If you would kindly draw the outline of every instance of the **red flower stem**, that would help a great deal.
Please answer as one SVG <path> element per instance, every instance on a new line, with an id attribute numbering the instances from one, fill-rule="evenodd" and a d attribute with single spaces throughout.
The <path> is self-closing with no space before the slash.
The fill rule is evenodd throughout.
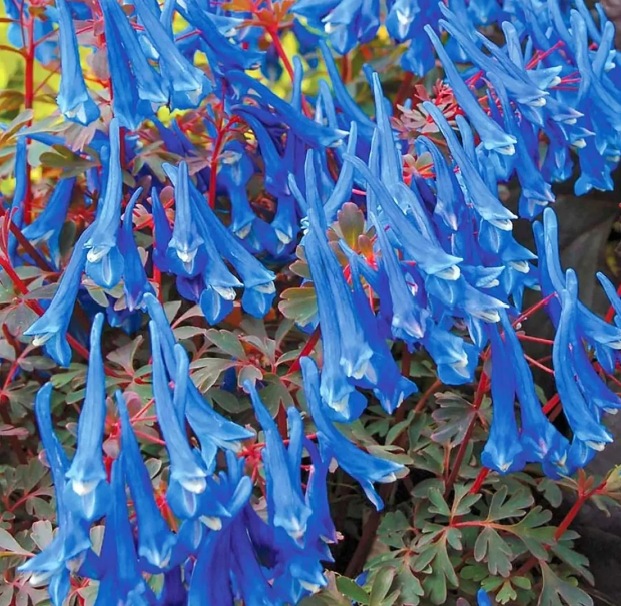
<path id="1" fill-rule="evenodd" d="M 37 266 L 44 271 L 54 272 L 54 269 L 34 247 L 23 234 L 20 228 L 11 220 L 9 223 L 9 228 L 11 232 L 27 254 L 31 257 Z M 0 219 L 3 218 L 7 211 L 0 206 Z"/>
<path id="2" fill-rule="evenodd" d="M 470 422 L 463 439 L 460 445 L 449 476 L 446 483 L 445 492 L 445 498 L 449 495 L 456 480 L 461 466 L 463 462 L 470 439 L 474 430 L 476 420 L 478 415 L 474 414 Z M 474 411 L 478 411 L 483 401 L 484 396 L 487 390 L 489 382 L 486 372 L 482 372 L 477 389 L 472 407 Z M 483 360 L 486 357 L 484 353 Z"/>
<path id="3" fill-rule="evenodd" d="M 578 499 L 567 513 L 556 530 L 554 537 L 555 541 L 559 541 L 576 517 L 587 500 L 602 491 L 605 486 L 605 481 L 593 489 L 585 492 L 581 489 L 579 489 Z M 514 576 L 523 576 L 535 566 L 539 560 L 535 556 L 531 556 L 516 572 Z M 545 545 L 545 549 L 549 549 L 551 545 Z"/>
<path id="4" fill-rule="evenodd" d="M 27 40 L 25 52 L 25 80 L 24 105 L 26 110 L 33 108 L 34 96 L 34 71 L 35 55 L 34 32 L 35 18 L 29 15 L 27 23 Z M 32 199 L 31 167 L 26 156 L 26 193 L 24 203 L 23 221 L 26 225 L 31 222 Z M 23 21 L 24 13 L 22 12 L 20 19 Z M 30 126 L 33 121 L 29 120 L 27 125 Z"/>
<path id="5" fill-rule="evenodd" d="M 313 351 L 319 340 L 321 334 L 319 326 L 317 327 L 302 349 L 299 354 L 290 367 L 285 375 L 285 378 L 300 369 L 300 360 L 304 357 L 308 356 Z"/>
<path id="6" fill-rule="evenodd" d="M 478 494 L 480 490 L 482 485 L 487 477 L 491 469 L 483 467 L 479 473 L 472 486 L 469 491 L 469 494 Z"/>
<path id="7" fill-rule="evenodd" d="M 611 323 L 615 315 L 615 310 L 613 306 L 611 305 L 608 310 L 605 317 L 606 322 Z M 617 290 L 617 295 L 621 296 L 621 284 L 620 284 Z"/>

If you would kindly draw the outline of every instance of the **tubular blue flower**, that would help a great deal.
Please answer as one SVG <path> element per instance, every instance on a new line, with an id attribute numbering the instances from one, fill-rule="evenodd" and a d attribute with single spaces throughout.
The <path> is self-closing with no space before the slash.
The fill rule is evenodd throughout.
<path id="1" fill-rule="evenodd" d="M 556 479 L 561 474 L 568 475 L 567 461 L 568 441 L 549 420 L 543 411 L 535 391 L 533 376 L 516 333 L 504 309 L 500 314 L 505 338 L 505 346 L 509 360 L 509 365 L 514 369 L 515 385 L 516 392 L 520 407 L 521 426 L 519 439 L 523 450 L 523 456 L 527 462 L 543 462 L 543 467 L 545 474 Z"/>
<path id="2" fill-rule="evenodd" d="M 484 149 L 493 150 L 504 155 L 512 155 L 516 152 L 514 146 L 516 142 L 515 137 L 503 131 L 498 124 L 491 119 L 483 110 L 474 96 L 462 79 L 456 68 L 446 52 L 440 40 L 429 24 L 424 29 L 431 40 L 445 71 L 447 79 L 459 104 L 463 109 L 472 124 L 481 138 Z M 427 105 L 433 105 L 427 102 L 424 108 L 428 109 Z M 438 120 L 432 115 L 439 127 Z"/>
<path id="3" fill-rule="evenodd" d="M 263 104 L 268 104 L 274 108 L 280 120 L 284 122 L 298 138 L 312 147 L 332 147 L 340 145 L 347 132 L 322 126 L 306 116 L 279 97 L 262 84 L 245 73 L 235 70 L 227 73 L 227 80 L 240 86 L 246 92 L 254 89 Z"/>
<path id="4" fill-rule="evenodd" d="M 423 342 L 425 348 L 436 364 L 438 377 L 442 382 L 451 385 L 458 385 L 472 382 L 478 361 L 479 355 L 478 349 L 473 345 L 465 342 L 464 339 L 436 325 L 430 321 Z"/>
<path id="5" fill-rule="evenodd" d="M 515 391 L 515 377 L 504 345 L 498 330 L 495 326 L 490 326 L 489 331 L 491 346 L 491 361 L 493 370 L 491 374 L 491 385 L 493 416 L 488 438 L 481 456 L 481 461 L 484 466 L 503 474 L 522 469 L 524 465 L 524 458 L 523 449 L 519 439 L 514 407 Z"/>
<path id="6" fill-rule="evenodd" d="M 319 444 L 321 449 L 322 456 L 326 461 L 334 457 L 339 464 L 346 472 L 360 483 L 366 495 L 379 511 L 383 508 L 383 501 L 373 487 L 373 482 L 390 483 L 396 479 L 396 474 L 404 469 L 402 465 L 376 457 L 360 449 L 345 438 L 325 415 L 324 407 L 319 390 L 319 374 L 316 364 L 310 358 L 304 357 L 301 361 L 305 395 L 314 421 L 317 427 Z"/>
<path id="7" fill-rule="evenodd" d="M 145 559 L 151 565 L 159 569 L 167 569 L 170 563 L 173 549 L 176 543 L 176 537 L 171 531 L 162 516 L 155 500 L 150 476 L 141 454 L 139 445 L 133 430 L 125 401 L 120 391 L 116 390 L 115 397 L 121 423 L 122 455 L 126 465 L 126 476 L 137 518 L 138 556 Z"/>
<path id="8" fill-rule="evenodd" d="M 145 31 L 151 43 L 158 53 L 158 58 L 161 75 L 174 108 L 179 109 L 195 108 L 205 96 L 211 92 L 211 84 L 202 71 L 187 60 L 175 43 L 172 37 L 172 27 L 169 32 L 153 12 L 149 8 L 146 0 L 136 0 L 135 4 L 138 16 L 144 26 Z"/>
<path id="9" fill-rule="evenodd" d="M 167 255 L 168 245 L 172 237 L 172 230 L 165 210 L 155 187 L 151 189 L 151 204 L 154 229 L 153 261 L 160 270 L 169 273 L 173 273 L 172 265 Z"/>
<path id="10" fill-rule="evenodd" d="M 270 517 L 274 526 L 283 529 L 294 541 L 302 541 L 311 511 L 304 502 L 298 476 L 299 472 L 290 459 L 282 441 L 277 427 L 270 414 L 261 401 L 255 386 L 247 380 L 244 384 L 244 389 L 249 393 L 256 416 L 264 432 L 265 446 L 262 451 L 262 458 L 265 466 L 266 486 L 268 493 L 268 503 L 273 506 L 273 511 L 269 512 Z M 299 466 L 299 461 L 294 463 Z"/>
<path id="11" fill-rule="evenodd" d="M 59 241 L 76 180 L 74 177 L 60 180 L 46 204 L 43 210 L 32 223 L 24 227 L 22 234 L 31 241 L 45 240 L 49 249 L 51 260 L 55 267 L 59 268 L 60 258 Z"/>
<path id="12" fill-rule="evenodd" d="M 127 309 L 131 312 L 135 310 L 140 306 L 143 295 L 147 292 L 154 292 L 148 280 L 133 234 L 133 212 L 136 204 L 142 193 L 142 188 L 138 188 L 131 197 L 126 207 L 122 227 L 119 236 L 119 249 L 124 259 L 123 283 Z"/>
<path id="13" fill-rule="evenodd" d="M 177 8 L 186 21 L 196 28 L 209 49 L 209 53 L 216 61 L 210 61 L 210 67 L 228 75 L 232 69 L 248 70 L 258 67 L 261 61 L 262 53 L 252 50 L 244 50 L 241 45 L 229 40 L 229 38 L 221 33 L 215 22 L 216 16 L 205 10 L 201 6 L 196 0 L 185 0 L 183 9 L 179 3 Z M 218 64 L 222 65 L 221 69 Z"/>
<path id="14" fill-rule="evenodd" d="M 106 415 L 105 377 L 101 349 L 101 340 L 104 317 L 101 313 L 96 315 L 91 328 L 89 358 L 85 396 L 78 424 L 76 452 L 66 476 L 69 481 L 64 495 L 71 501 L 71 506 L 86 520 L 91 521 L 102 516 L 108 508 L 109 488 L 103 457 L 103 438 Z"/>
<path id="15" fill-rule="evenodd" d="M 380 334 L 377 319 L 370 306 L 362 285 L 359 267 L 359 258 L 353 254 L 348 254 L 353 286 L 353 296 L 354 312 L 358 315 L 366 338 L 373 352 L 365 374 L 365 380 L 361 381 L 363 386 L 369 383 L 383 408 L 390 414 L 399 407 L 406 398 L 418 391 L 416 384 L 402 375 L 384 338 Z"/>
<path id="16" fill-rule="evenodd" d="M 34 573 L 29 582 L 35 585 L 50 577 L 49 591 L 54 606 L 62 606 L 70 588 L 69 577 L 70 571 L 77 571 L 83 561 L 85 552 L 90 549 L 91 543 L 87 526 L 77 519 L 67 506 L 63 493 L 68 462 L 61 444 L 54 432 L 50 409 L 50 403 L 53 387 L 51 383 L 46 383 L 37 393 L 34 406 L 40 438 L 49 464 L 55 492 L 58 530 L 52 541 L 43 551 L 32 558 L 18 568 L 19 573 Z"/>
<path id="17" fill-rule="evenodd" d="M 88 250 L 86 268 L 86 272 L 101 288 L 111 288 L 119 282 L 123 272 L 123 257 L 117 246 L 117 236 L 120 222 L 122 195 L 122 170 L 120 160 L 120 145 L 119 124 L 118 120 L 114 119 L 110 122 L 109 137 L 109 160 L 104 198 L 100 200 L 100 205 L 91 235 L 84 245 Z"/>
<path id="18" fill-rule="evenodd" d="M 346 161 L 350 161 L 374 190 L 379 199 L 382 211 L 383 224 L 394 232 L 400 246 L 411 260 L 415 261 L 422 271 L 431 275 L 436 274 L 443 278 L 450 280 L 459 278 L 460 272 L 458 264 L 463 259 L 445 253 L 437 243 L 426 239 L 417 229 L 409 217 L 398 207 L 388 189 L 375 177 L 371 173 L 366 165 L 358 159 L 345 154 Z M 383 230 L 382 226 L 378 225 L 377 230 Z"/>
<path id="19" fill-rule="evenodd" d="M 195 455 L 179 422 L 180 415 L 175 411 L 168 384 L 168 378 L 162 355 L 162 347 L 157 325 L 151 320 L 149 328 L 152 343 L 153 385 L 153 390 L 159 426 L 166 443 L 166 447 L 170 458 L 170 480 L 167 494 L 167 498 L 175 515 L 182 518 L 194 517 L 197 513 L 198 503 L 197 496 L 204 492 L 207 486 L 205 478 L 207 474 Z M 184 367 L 183 357 L 175 353 L 175 363 L 178 373 L 183 373 Z"/>
<path id="20" fill-rule="evenodd" d="M 82 273 L 85 266 L 87 254 L 85 245 L 93 231 L 94 225 L 90 225 L 77 240 L 71 258 L 62 275 L 57 289 L 51 302 L 45 313 L 28 328 L 24 334 L 33 337 L 33 346 L 43 345 L 46 354 L 61 366 L 68 367 L 71 361 L 71 349 L 67 340 L 67 332 L 80 286 Z"/>
<path id="21" fill-rule="evenodd" d="M 390 36 L 400 43 L 412 38 L 414 23 L 421 10 L 418 0 L 394 0 L 391 4 L 390 9 L 386 18 L 386 27 Z"/>
<path id="22" fill-rule="evenodd" d="M 211 471 L 215 465 L 215 457 L 218 446 L 228 450 L 239 450 L 242 441 L 254 436 L 255 434 L 224 418 L 205 403 L 202 396 L 192 381 L 187 381 L 188 396 L 185 412 L 189 423 L 201 444 L 203 460 L 207 469 Z M 153 294 L 147 293 L 143 298 L 148 312 L 158 331 L 161 338 L 161 345 L 165 363 L 169 374 L 174 375 L 177 367 L 174 353 L 175 339 L 174 334 L 166 317 L 161 304 Z"/>
<path id="23" fill-rule="evenodd" d="M 568 271 L 566 277 L 566 288 L 561 292 L 562 308 L 553 347 L 553 363 L 557 388 L 566 418 L 576 438 L 595 450 L 602 450 L 606 444 L 612 442 L 612 436 L 600 422 L 600 416 L 587 402 L 575 378 L 575 371 L 572 364 L 567 362 L 572 339 L 572 335 L 576 330 L 577 280 L 574 271 Z"/>
<path id="24" fill-rule="evenodd" d="M 309 216 L 311 228 L 314 237 L 310 241 L 309 245 L 314 243 L 317 247 L 317 260 L 321 259 L 326 274 L 328 278 L 328 290 L 323 289 L 325 295 L 329 292 L 329 304 L 334 307 L 339 325 L 341 340 L 341 351 L 339 363 L 347 376 L 358 380 L 366 374 L 373 351 L 367 340 L 364 330 L 359 321 L 353 304 L 351 291 L 344 277 L 342 269 L 334 253 L 328 244 L 326 236 L 317 217 L 317 213 L 323 211 L 317 207 L 309 209 Z"/>
<path id="25" fill-rule="evenodd" d="M 230 604 L 234 600 L 230 586 L 230 567 L 229 563 L 230 553 L 229 541 L 230 537 L 229 528 L 231 524 L 235 523 L 247 504 L 252 491 L 252 482 L 248 476 L 236 477 L 234 472 L 229 465 L 229 477 L 223 474 L 221 479 L 225 489 L 226 505 L 227 510 L 231 512 L 231 517 L 223 520 L 223 528 L 219 531 L 211 531 L 206 534 L 199 551 L 191 578 L 188 596 L 188 606 L 205 606 L 205 604 Z"/>
<path id="26" fill-rule="evenodd" d="M 75 121 L 86 126 L 100 117 L 100 109 L 90 96 L 85 83 L 79 55 L 79 47 L 72 16 L 71 11 L 66 0 L 56 0 L 55 4 L 57 10 L 59 29 L 60 62 L 60 89 L 57 100 L 60 111 L 67 119 Z"/>
<path id="27" fill-rule="evenodd" d="M 256 216 L 249 203 L 247 192 L 247 184 L 254 173 L 254 167 L 244 147 L 238 141 L 234 141 L 226 148 L 230 155 L 224 157 L 218 175 L 221 184 L 226 188 L 231 204 L 231 224 L 230 228 L 240 239 L 244 239 L 251 231 Z"/>
<path id="28" fill-rule="evenodd" d="M 417 341 L 424 337 L 427 320 L 430 314 L 429 310 L 417 304 L 415 295 L 410 290 L 396 254 L 383 228 L 375 216 L 371 214 L 369 218 L 376 228 L 377 239 L 381 253 L 381 267 L 387 279 L 392 311 L 391 326 L 393 335 L 409 343 Z"/>
<path id="29" fill-rule="evenodd" d="M 339 538 L 331 516 L 327 488 L 327 477 L 329 470 L 329 461 L 323 459 L 316 445 L 306 438 L 303 444 L 311 457 L 312 465 L 308 479 L 305 497 L 308 506 L 312 512 L 309 523 L 313 533 L 326 543 L 336 543 Z"/>
<path id="30" fill-rule="evenodd" d="M 111 604 L 126 604 L 134 606 L 147 606 L 155 601 L 151 590 L 143 578 L 140 571 L 134 544 L 133 534 L 129 519 L 129 513 L 126 500 L 125 483 L 125 469 L 127 464 L 122 455 L 112 464 L 111 482 L 113 498 L 111 500 L 110 511 L 107 517 L 102 547 L 101 558 L 106 564 L 106 569 L 100 583 L 95 606 L 107 606 Z"/>
<path id="31" fill-rule="evenodd" d="M 198 274 L 202 269 L 205 263 L 205 257 L 203 244 L 204 240 L 198 233 L 196 225 L 192 217 L 189 193 L 189 176 L 187 163 L 183 161 L 178 164 L 174 191 L 175 195 L 175 220 L 171 239 L 168 244 L 167 254 L 176 271 L 176 275 L 185 275 L 192 277 Z M 163 168 L 169 177 L 170 165 L 165 164 Z"/>
<path id="32" fill-rule="evenodd" d="M 341 364 L 342 354 L 342 341 L 341 328 L 335 306 L 335 302 L 330 287 L 328 272 L 323 261 L 315 232 L 309 232 L 304 239 L 305 254 L 317 296 L 318 314 L 322 332 L 323 356 L 323 369 L 321 381 L 321 393 L 334 418 L 343 421 L 351 421 L 359 417 L 366 406 L 366 400 L 347 379 L 344 369 Z"/>
<path id="33" fill-rule="evenodd" d="M 472 163 L 457 139 L 455 134 L 443 115 L 431 102 L 424 102 L 423 107 L 429 113 L 444 136 L 451 153 L 460 170 L 467 187 L 469 198 L 475 209 L 485 221 L 489 221 L 493 225 L 503 230 L 508 231 L 512 229 L 511 219 L 518 218 L 501 204 L 499 199 L 489 190 L 476 168 Z"/>

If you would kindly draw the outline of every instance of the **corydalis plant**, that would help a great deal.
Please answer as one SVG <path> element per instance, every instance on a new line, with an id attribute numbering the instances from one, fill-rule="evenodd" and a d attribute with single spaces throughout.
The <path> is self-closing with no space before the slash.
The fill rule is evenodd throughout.
<path id="1" fill-rule="evenodd" d="M 354 2 L 234 2 L 216 6 L 174 1 L 122 5 L 115 1 L 15 5 L 5 0 L 11 41 L 26 63 L 22 109 L 0 139 L 15 180 L 0 232 L 1 281 L 11 289 L 2 341 L 8 372 L 2 400 L 26 402 L 37 392 L 34 414 L 54 485 L 57 533 L 36 556 L 5 574 L 11 592 L 45 580 L 54 606 L 97 586 L 96 604 L 298 603 L 335 592 L 330 566 L 347 573 L 336 580 L 338 593 L 360 604 L 439 604 L 467 599 L 549 605 L 593 603 L 570 575 L 590 576 L 566 531 L 587 499 L 619 500 L 618 472 L 595 481 L 583 469 L 613 438 L 605 418 L 621 406 L 613 385 L 621 343 L 621 304 L 614 285 L 602 280 L 612 310 L 604 320 L 581 303 L 575 272 L 561 265 L 552 183 L 569 179 L 577 156 L 576 193 L 612 188 L 610 173 L 619 161 L 619 73 L 612 26 L 600 9 L 596 20 L 583 4 L 488 2 Z M 576 504 L 556 528 L 533 497 L 534 486 L 555 507 L 561 487 L 576 494 Z M 523 321 L 545 310 L 555 329 L 553 341 L 523 332 Z M 537 254 L 521 245 L 512 232 L 517 217 L 532 220 Z M 542 404 L 532 368 L 554 375 L 555 394 Z M 521 190 L 516 213 L 505 206 L 500 190 L 516 180 Z M 23 521 L 12 517 L 28 495 L 11 500 L 9 490 L 6 522 L 15 534 Z M 39 116 L 41 90 L 55 97 L 59 109 L 46 119 Z M 60 61 L 60 88 L 34 74 L 35 61 L 52 75 Z M 530 339 L 550 349 L 539 361 L 524 353 Z M 440 81 L 427 91 L 421 79 L 437 65 Z M 367 559 L 376 537 L 386 548 L 379 558 Z M 311 65 L 325 66 L 331 84 L 316 79 Z M 24 455 L 20 433 L 9 433 L 17 457 Z M 524 308 L 527 291 L 541 291 L 542 301 Z M 72 404 L 78 407 L 77 443 L 67 431 L 74 419 Z M 400 486 L 412 493 L 415 503 L 398 503 Z M 295 43 L 301 56 L 290 57 L 284 44 Z M 342 544 L 359 538 L 353 556 Z M 386 94 L 400 81 L 396 100 Z M 52 362 L 32 352 L 41 346 Z M 352 582 L 364 566 L 371 574 Z M 389 39 L 378 33 L 383 20 Z"/>

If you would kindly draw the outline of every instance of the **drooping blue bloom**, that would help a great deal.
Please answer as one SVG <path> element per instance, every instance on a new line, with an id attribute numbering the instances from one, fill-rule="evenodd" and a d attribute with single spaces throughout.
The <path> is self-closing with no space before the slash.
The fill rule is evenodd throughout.
<path id="1" fill-rule="evenodd" d="M 124 258 L 123 284 L 127 308 L 131 313 L 140 306 L 143 295 L 147 292 L 154 292 L 148 280 L 135 240 L 133 230 L 133 212 L 136 204 L 142 193 L 142 188 L 138 188 L 131 197 L 126 207 L 122 227 L 118 239 L 119 250 Z"/>
<path id="2" fill-rule="evenodd" d="M 467 86 L 446 52 L 440 40 L 429 24 L 424 28 L 432 42 L 445 71 L 447 79 L 451 86 L 456 99 L 466 114 L 480 136 L 485 149 L 492 150 L 505 155 L 512 155 L 516 152 L 514 146 L 516 142 L 516 138 L 507 133 L 483 111 L 476 98 Z M 425 102 L 425 108 L 429 110 L 430 102 Z M 432 113 L 435 123 L 440 125 Z"/>
<path id="3" fill-rule="evenodd" d="M 139 567 L 127 505 L 125 486 L 125 471 L 127 463 L 122 456 L 113 463 L 111 476 L 112 498 L 110 504 L 110 510 L 107 516 L 101 554 L 101 558 L 105 564 L 105 571 L 100 582 L 95 606 L 107 606 L 111 604 L 125 604 L 135 606 L 147 606 L 154 603 L 154 597 L 150 588 L 143 578 Z"/>
<path id="4" fill-rule="evenodd" d="M 58 530 L 50 544 L 41 552 L 19 567 L 18 571 L 22 573 L 34 573 L 30 580 L 32 585 L 37 585 L 46 579 L 50 578 L 49 592 L 54 606 L 62 606 L 70 588 L 69 573 L 79 569 L 86 551 L 90 550 L 91 544 L 87 526 L 73 514 L 67 506 L 64 496 L 65 474 L 68 467 L 67 457 L 53 429 L 50 404 L 53 387 L 51 383 L 46 383 L 37 393 L 35 400 L 35 411 L 40 437 L 50 469 L 55 492 Z"/>
<path id="5" fill-rule="evenodd" d="M 238 451 L 243 440 L 253 437 L 252 432 L 223 417 L 207 404 L 193 382 L 190 379 L 187 383 L 187 400 L 185 410 L 186 417 L 201 445 L 201 452 L 206 469 L 210 471 L 214 469 L 216 452 L 218 447 L 228 450 Z M 164 361 L 169 375 L 175 375 L 177 366 L 174 351 L 176 341 L 172 330 L 161 305 L 153 294 L 148 293 L 143 297 L 146 308 L 159 333 Z"/>
<path id="6" fill-rule="evenodd" d="M 122 453 L 125 464 L 126 477 L 134 505 L 137 519 L 137 533 L 138 537 L 137 548 L 138 556 L 145 559 L 148 563 L 157 568 L 167 569 L 171 561 L 173 549 L 176 543 L 176 538 L 163 518 L 155 501 L 150 475 L 141 455 L 140 448 L 132 427 L 126 404 L 121 392 L 117 390 L 115 397 L 121 423 Z"/>
<path id="7" fill-rule="evenodd" d="M 86 126 L 100 117 L 100 109 L 90 96 L 85 83 L 80 59 L 78 41 L 70 8 L 66 0 L 55 0 L 58 17 L 60 56 L 60 89 L 57 100 L 60 111 L 67 119 L 75 121 Z"/>
<path id="8" fill-rule="evenodd" d="M 183 518 L 196 516 L 198 507 L 198 497 L 207 487 L 206 479 L 207 473 L 190 445 L 179 421 L 180 414 L 176 414 L 168 385 L 168 376 L 162 355 L 161 339 L 155 321 L 150 321 L 149 328 L 152 344 L 153 372 L 153 390 L 158 420 L 170 459 L 170 479 L 167 496 L 171 508 L 176 515 Z M 183 358 L 175 354 L 175 366 L 183 364 Z"/>
<path id="9" fill-rule="evenodd" d="M 491 361 L 492 365 L 491 384 L 493 416 L 488 438 L 481 456 L 482 464 L 503 474 L 522 469 L 524 465 L 523 449 L 519 439 L 514 407 L 515 393 L 515 378 L 513 374 L 511 364 L 497 327 L 489 326 L 489 333 L 491 344 Z"/>
<path id="10" fill-rule="evenodd" d="M 123 257 L 117 245 L 117 240 L 121 215 L 122 190 L 123 186 L 121 171 L 119 121 L 114 119 L 110 122 L 109 135 L 109 161 L 107 169 L 107 178 L 104 196 L 100 199 L 97 217 L 93 225 L 93 230 L 89 238 L 84 245 L 88 250 L 86 268 L 86 272 L 101 288 L 111 288 L 118 283 L 123 273 L 124 263 Z"/>
<path id="11" fill-rule="evenodd" d="M 61 366 L 68 367 L 71 361 L 71 349 L 67 340 L 67 332 L 81 283 L 82 273 L 86 263 L 87 251 L 85 245 L 94 230 L 94 223 L 79 237 L 75 245 L 71 258 L 60 279 L 58 287 L 50 304 L 43 315 L 37 320 L 23 333 L 27 336 L 33 336 L 33 346 L 43 345 L 46 354 Z"/>
<path id="12" fill-rule="evenodd" d="M 301 361 L 306 399 L 318 431 L 318 438 L 322 456 L 326 461 L 334 457 L 343 469 L 360 483 L 367 496 L 379 511 L 383 506 L 383 501 L 373 487 L 374 482 L 388 483 L 394 481 L 397 473 L 403 470 L 403 466 L 388 460 L 376 457 L 360 449 L 342 435 L 334 426 L 325 414 L 325 405 L 322 401 L 319 389 L 319 374 L 315 361 L 305 357 Z"/>
<path id="13" fill-rule="evenodd" d="M 51 260 L 55 267 L 59 268 L 60 258 L 59 240 L 64 224 L 76 181 L 75 177 L 66 179 L 61 179 L 54 189 L 43 210 L 32 223 L 24 227 L 22 232 L 25 237 L 34 242 L 45 240 L 49 249 Z"/>
<path id="14" fill-rule="evenodd" d="M 175 220 L 171 239 L 168 243 L 167 255 L 177 275 L 186 275 L 191 278 L 201 271 L 205 263 L 205 254 L 203 244 L 204 240 L 197 232 L 197 228 L 192 216 L 189 193 L 189 174 L 186 162 L 180 162 L 177 173 L 177 179 L 175 183 Z M 163 170 L 167 171 L 168 165 L 165 165 Z"/>
<path id="15" fill-rule="evenodd" d="M 168 90 L 171 106 L 176 109 L 185 109 L 197 107 L 200 102 L 212 89 L 211 84 L 202 71 L 191 63 L 181 52 L 172 37 L 172 26 L 168 32 L 165 26 L 150 9 L 146 0 L 136 0 L 135 4 L 138 16 L 150 41 L 157 53 L 159 65 L 164 87 Z M 169 2 L 167 6 L 174 10 L 175 5 Z M 172 21 L 172 11 L 169 19 Z M 165 18 L 163 13 L 161 19 Z"/>
<path id="16" fill-rule="evenodd" d="M 103 460 L 103 439 L 106 415 L 105 377 L 101 347 L 101 340 L 104 318 L 101 313 L 96 315 L 92 325 L 90 338 L 89 361 L 84 401 L 78 422 L 77 445 L 76 453 L 66 474 L 69 482 L 65 491 L 66 498 L 70 500 L 71 507 L 85 519 L 91 521 L 100 517 L 105 513 L 109 505 L 109 486 L 107 482 L 107 475 Z"/>
<path id="17" fill-rule="evenodd" d="M 264 432 L 265 446 L 261 453 L 265 467 L 268 502 L 273 506 L 273 510 L 270 514 L 274 526 L 284 529 L 287 534 L 296 541 L 302 541 L 311 511 L 304 502 L 299 479 L 299 461 L 295 461 L 296 468 L 288 459 L 288 453 L 284 446 L 277 427 L 270 414 L 261 401 L 255 386 L 247 380 L 243 387 L 250 395 L 256 416 Z"/>
<path id="18" fill-rule="evenodd" d="M 568 362 L 571 357 L 572 336 L 577 330 L 576 322 L 577 280 L 574 271 L 568 270 L 566 277 L 566 288 L 561 292 L 562 308 L 553 347 L 553 363 L 556 381 L 556 385 L 565 416 L 576 438 L 583 442 L 592 449 L 602 450 L 606 444 L 612 442 L 612 436 L 601 422 L 601 413 L 587 401 L 576 380 L 573 364 Z"/>
<path id="19" fill-rule="evenodd" d="M 523 451 L 523 456 L 527 462 L 542 462 L 544 471 L 550 477 L 557 478 L 560 474 L 569 475 L 570 471 L 567 466 L 567 451 L 570 443 L 549 420 L 544 413 L 535 391 L 533 376 L 515 331 L 504 309 L 500 314 L 505 340 L 505 347 L 507 351 L 509 365 L 514 376 L 516 393 L 520 406 L 520 413 L 521 423 L 519 440 Z"/>

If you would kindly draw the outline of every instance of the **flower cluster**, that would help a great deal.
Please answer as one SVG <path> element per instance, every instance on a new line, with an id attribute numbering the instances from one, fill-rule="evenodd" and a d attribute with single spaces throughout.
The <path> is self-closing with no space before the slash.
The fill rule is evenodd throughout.
<path id="1" fill-rule="evenodd" d="M 493 416 L 480 458 L 483 466 L 503 476 L 532 464 L 550 479 L 573 475 L 613 439 L 604 422 L 621 404 L 605 380 L 621 360 L 621 299 L 605 275 L 599 278 L 617 316 L 609 324 L 580 302 L 575 271 L 561 268 L 552 183 L 569 180 L 578 157 L 576 194 L 612 188 L 611 172 L 621 156 L 621 73 L 612 25 L 600 9 L 596 21 L 581 0 L 571 7 L 556 0 L 515 2 L 390 0 L 384 12 L 375 0 L 309 0 L 269 2 L 268 14 L 286 14 L 302 55 L 317 47 L 332 86 L 321 80 L 313 96 L 303 90 L 305 67 L 299 57 L 290 62 L 260 2 L 218 3 L 101 0 L 94 3 L 56 1 L 32 30 L 36 40 L 57 31 L 58 43 L 38 47 L 61 65 L 57 117 L 67 128 L 44 134 L 28 123 L 15 133 L 15 187 L 8 216 L 21 237 L 7 236 L 2 269 L 33 265 L 33 250 L 50 269 L 62 271 L 53 297 L 34 310 L 40 315 L 23 334 L 60 366 L 70 366 L 76 345 L 84 351 L 85 336 L 74 320 L 76 305 L 91 324 L 85 397 L 80 411 L 75 454 L 69 459 L 51 421 L 52 383 L 46 383 L 36 395 L 35 416 L 55 487 L 58 531 L 51 544 L 21 567 L 35 583 L 48 580 L 52 604 L 62 606 L 75 576 L 99 581 L 97 604 L 292 604 L 328 585 L 324 568 L 339 537 L 330 513 L 328 474 L 338 466 L 356 481 L 378 511 L 384 504 L 377 486 L 407 475 L 407 467 L 356 442 L 352 428 L 376 401 L 387 416 L 405 408 L 419 387 L 398 364 L 395 351 L 426 354 L 441 385 L 476 384 L 475 413 L 490 389 Z M 263 376 L 240 376 L 231 390 L 250 398 L 257 431 L 221 416 L 194 385 L 188 352 L 178 341 L 161 301 L 171 290 L 198 306 L 208 326 L 216 326 L 239 311 L 259 320 L 273 315 L 278 286 L 298 271 L 303 284 L 283 291 L 279 307 L 303 332 L 316 331 L 286 374 L 299 392 L 289 408 L 262 401 Z M 108 402 L 102 336 L 105 320 L 133 334 L 149 321 L 151 406 L 169 465 L 165 489 L 154 489 L 127 399 L 120 388 Z M 376 37 L 384 13 L 388 35 L 402 46 L 402 67 L 421 76 L 441 65 L 444 77 L 433 96 L 414 95 L 396 106 L 384 95 L 380 75 L 367 65 L 363 71 L 373 94 L 373 118 L 356 103 L 331 52 L 343 55 Z M 526 290 L 539 291 L 555 332 L 551 354 L 558 403 L 569 428 L 561 432 L 539 400 L 531 367 L 523 349 L 523 299 Z M 27 140 L 52 148 L 65 145 L 86 170 L 60 178 L 38 213 L 33 213 Z M 89 193 L 96 209 L 65 260 L 60 240 L 75 198 Z M 286 101 L 255 75 L 258 66 L 268 73 L 275 52 L 291 77 L 291 99 Z M 519 217 L 533 221 L 536 254 L 515 240 L 512 223 Z M 522 195 L 515 213 L 501 199 L 498 187 L 516 178 Z M 304 292 L 311 302 L 303 314 L 290 313 L 285 300 Z M 105 518 L 105 532 L 100 553 L 91 542 L 90 527 Z M 106 434 L 119 444 L 113 457 L 103 453 Z M 476 28 L 497 23 L 494 41 Z M 145 579 L 163 574 L 163 586 L 156 591 Z M 91 68 L 85 69 L 80 55 L 89 50 Z"/>

